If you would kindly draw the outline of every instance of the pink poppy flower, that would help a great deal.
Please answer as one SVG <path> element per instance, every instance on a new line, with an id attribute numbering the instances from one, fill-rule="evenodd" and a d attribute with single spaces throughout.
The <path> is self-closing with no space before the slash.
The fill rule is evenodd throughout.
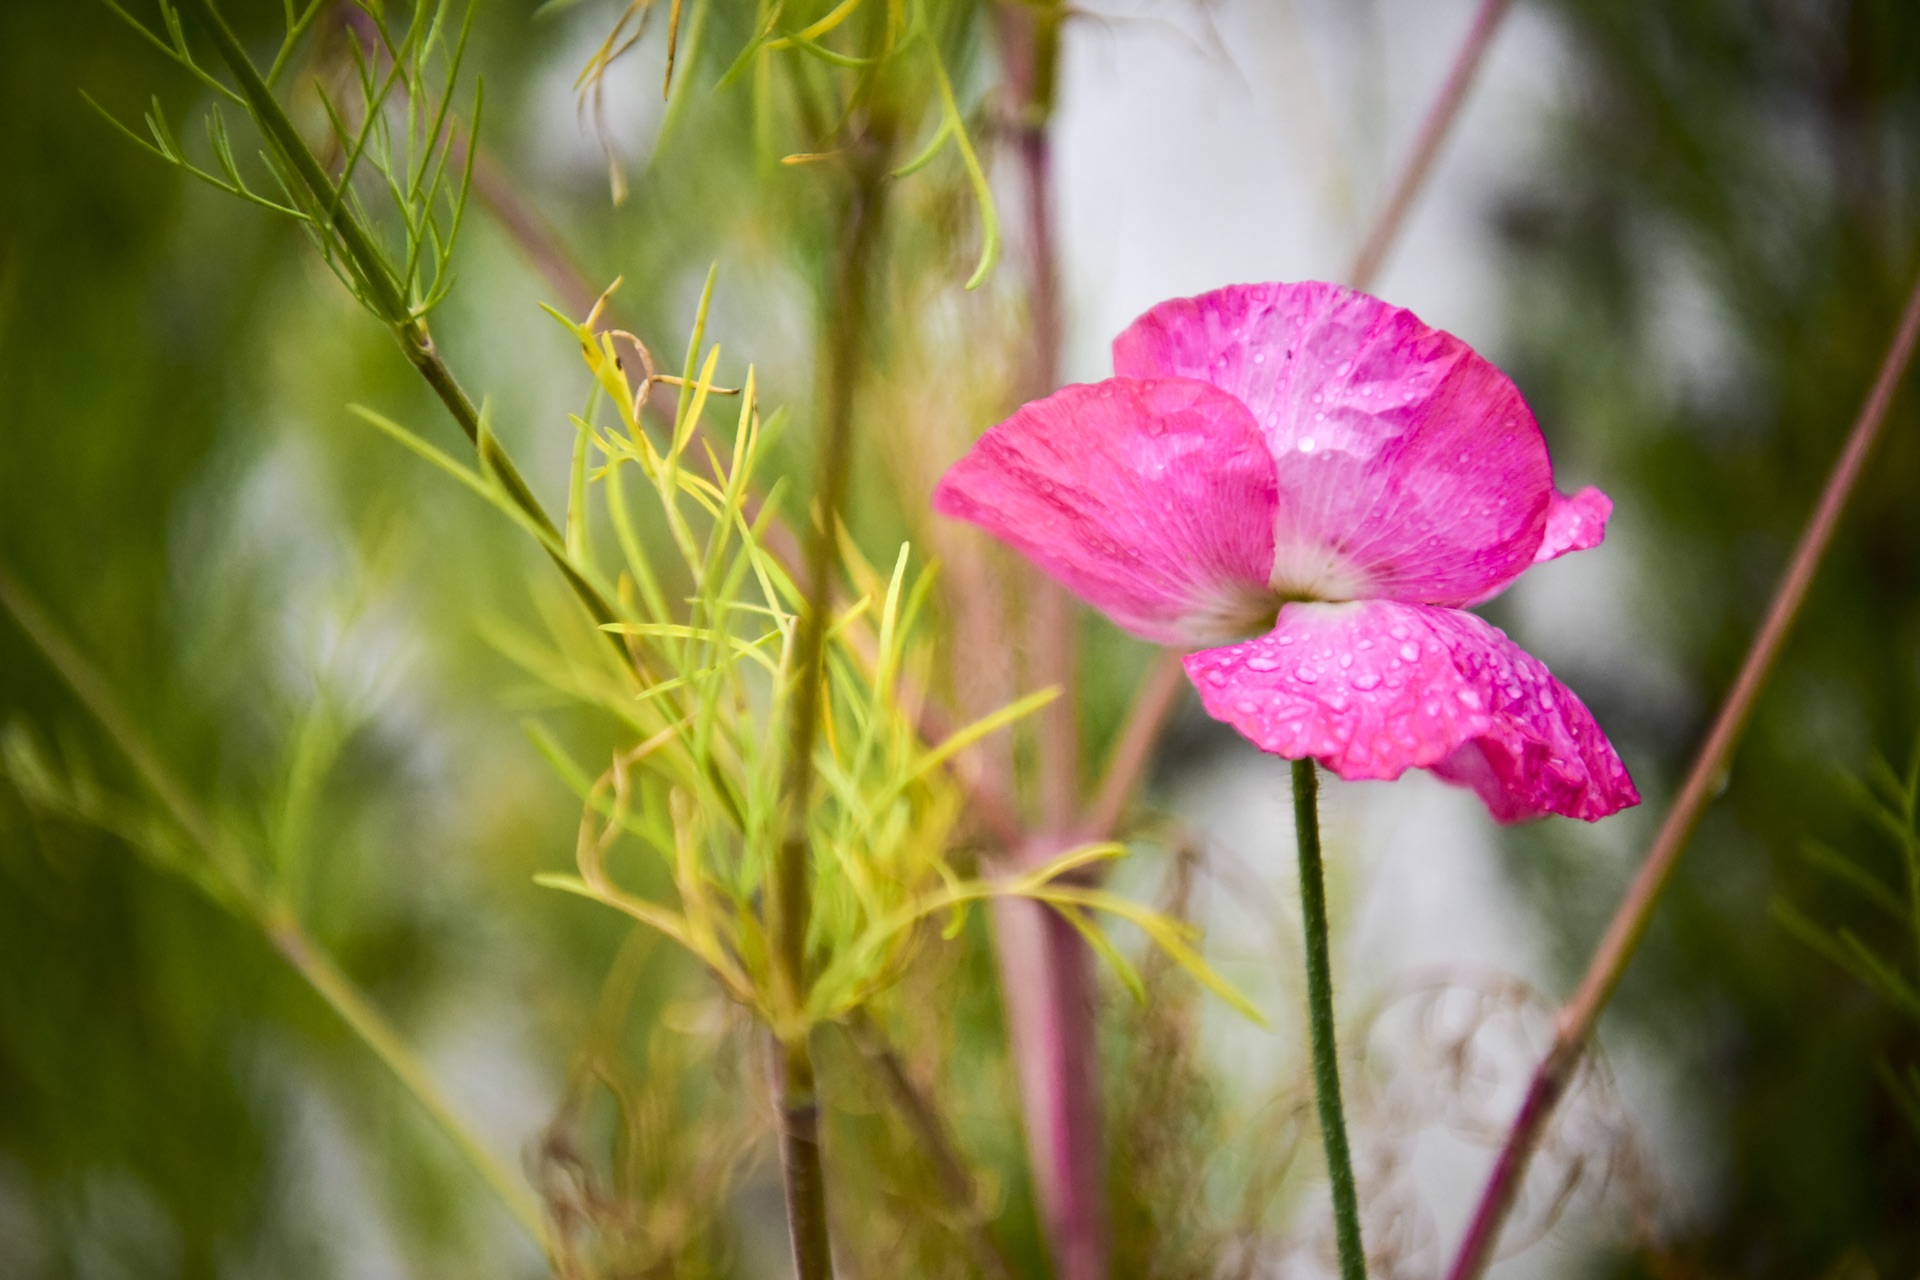
<path id="1" fill-rule="evenodd" d="M 1612 503 L 1596 489 L 1559 495 L 1539 427 L 1511 381 L 1462 342 L 1377 299 L 1326 283 L 1236 286 L 1154 307 L 1114 341 L 1115 377 L 1036 400 L 984 435 L 938 484 L 934 509 L 984 527 L 1138 637 L 1195 651 L 1184 662 L 1207 710 L 1268 752 L 1292 759 L 1314 758 L 1344 779 L 1391 779 L 1414 767 L 1474 789 L 1503 823 L 1555 812 L 1592 821 L 1639 801 L 1631 778 L 1585 706 L 1535 659 L 1465 607 L 1496 595 L 1532 564 L 1600 543 Z"/>

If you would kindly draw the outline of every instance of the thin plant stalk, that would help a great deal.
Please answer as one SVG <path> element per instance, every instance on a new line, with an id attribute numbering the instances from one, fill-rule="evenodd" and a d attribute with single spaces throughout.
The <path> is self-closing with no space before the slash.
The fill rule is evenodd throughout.
<path id="1" fill-rule="evenodd" d="M 1918 278 L 1875 380 L 1813 510 L 1735 680 L 1641 866 L 1593 954 L 1579 987 L 1557 1015 L 1552 1044 L 1535 1070 L 1449 1272 L 1450 1280 L 1475 1280 L 1489 1264 L 1503 1223 L 1514 1203 L 1532 1155 L 1557 1104 L 1576 1077 L 1598 1021 L 1648 927 L 1653 912 L 1705 808 L 1726 777 L 1733 752 L 1800 611 L 1920 339 L 1920 282 Z"/>
<path id="2" fill-rule="evenodd" d="M 1292 784 L 1300 881 L 1313 1072 L 1318 1115 L 1331 1186 L 1341 1280 L 1364 1280 L 1366 1272 L 1356 1187 L 1341 1095 L 1329 945 L 1329 931 L 1317 803 L 1317 765 L 1310 759 L 1292 762 Z"/>
<path id="3" fill-rule="evenodd" d="M 1491 41 L 1511 6 L 1512 0 L 1482 0 L 1439 92 L 1424 117 L 1413 146 L 1400 169 L 1388 199 L 1376 217 L 1347 277 L 1354 289 L 1370 290 L 1390 251 L 1398 239 L 1406 219 L 1472 87 Z"/>
<path id="4" fill-rule="evenodd" d="M 259 887 L 248 867 L 124 709 L 103 676 L 5 567 L 0 565 L 0 604 L 123 754 L 175 824 L 199 850 L 241 913 L 394 1076 L 550 1259 L 553 1255 L 543 1211 L 529 1191 L 492 1155 L 469 1128 L 401 1034 L 313 939 L 293 912 Z"/>
<path id="5" fill-rule="evenodd" d="M 870 139 L 855 147 L 827 303 L 827 333 L 821 401 L 823 410 L 816 459 L 817 518 L 806 541 L 805 594 L 794 643 L 787 751 L 782 782 L 783 829 L 769 897 L 769 937 L 777 1001 L 794 1015 L 794 1025 L 780 1030 L 782 1063 L 777 1083 L 782 1165 L 798 1280 L 828 1280 L 833 1273 L 819 1135 L 819 1111 L 808 1031 L 803 1018 L 808 980 L 805 949 L 811 910 L 810 812 L 815 785 L 814 753 L 825 696 L 824 650 L 830 615 L 839 516 L 845 507 L 851 474 L 854 400 L 867 330 L 871 275 L 884 207 L 884 149 Z"/>
<path id="6" fill-rule="evenodd" d="M 1414 146 L 1403 162 L 1388 199 L 1376 215 L 1347 278 L 1352 287 L 1363 290 L 1371 288 L 1384 261 L 1403 230 L 1407 216 L 1430 175 L 1434 160 L 1457 120 L 1492 39 L 1511 6 L 1511 0 L 1482 0 L 1466 36 L 1454 57 L 1447 76 L 1424 118 Z M 1094 839 L 1108 838 L 1122 820 L 1127 803 L 1153 759 L 1154 748 L 1185 687 L 1178 653 L 1166 652 L 1137 688 L 1126 722 L 1127 726 L 1104 774 L 1102 786 L 1082 826 L 1083 833 Z"/>
<path id="7" fill-rule="evenodd" d="M 1093 956 L 1070 922 L 1040 903 L 1006 896 L 993 904 L 995 952 L 1012 1053 L 1018 1077 L 1031 1166 L 1054 1271 L 1061 1280 L 1107 1280 L 1109 1257 Z M 1031 353 L 1023 390 L 1030 399 L 1049 394 L 1057 387 L 1063 330 L 1052 184 L 1051 130 L 1063 5 L 1045 3 L 1004 8 L 997 14 L 1026 220 Z M 1059 853 L 1076 839 L 1080 781 L 1077 675 L 1077 607 L 1063 588 L 1034 573 L 1027 584 L 1030 682 L 1062 691 L 1038 716 L 1036 740 L 1039 821 L 1036 833 L 1008 847 L 1003 859 L 1016 874 Z"/>

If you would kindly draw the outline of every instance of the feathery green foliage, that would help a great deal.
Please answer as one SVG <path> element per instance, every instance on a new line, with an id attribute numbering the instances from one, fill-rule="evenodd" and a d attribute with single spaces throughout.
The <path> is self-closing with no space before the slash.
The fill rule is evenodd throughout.
<path id="1" fill-rule="evenodd" d="M 855 1010 L 897 979 L 930 919 L 946 917 L 945 936 L 958 934 L 966 905 L 1003 892 L 1032 897 L 1058 909 L 1140 990 L 1133 968 L 1098 928 L 1091 913 L 1110 914 L 1135 925 L 1179 964 L 1257 1021 L 1258 1011 L 1211 970 L 1190 943 L 1191 929 L 1116 895 L 1070 882 L 1071 872 L 1124 852 L 1110 842 L 1071 849 L 1032 872 L 1001 883 L 963 879 L 948 861 L 949 838 L 963 800 L 947 768 L 963 749 L 1049 701 L 1052 690 L 1030 695 L 929 745 L 921 739 L 916 706 L 930 657 L 919 628 L 931 573 L 909 574 L 910 548 L 902 546 L 890 573 L 881 575 L 843 538 L 843 565 L 860 594 L 837 608 L 829 630 L 829 689 L 816 766 L 823 790 L 809 813 L 813 907 L 803 1004 L 784 1004 L 772 973 L 761 903 L 780 843 L 781 726 L 794 688 L 788 674 L 801 592 L 764 540 L 779 511 L 780 485 L 754 507 L 754 468 L 780 426 L 780 414 L 762 419 L 750 368 L 727 443 L 715 439 L 704 419 L 714 395 L 718 345 L 699 358 L 707 302 L 703 299 L 685 365 L 701 371 L 691 380 L 652 373 L 650 354 L 629 334 L 599 329 L 599 309 L 578 324 L 555 315 L 577 339 L 593 385 L 588 413 L 572 419 L 578 441 L 565 537 L 534 525 L 493 473 L 465 468 L 398 424 L 362 408 L 362 417 L 490 502 L 619 610 L 595 635 L 557 620 L 547 641 L 499 631 L 499 647 L 553 689 L 604 713 L 633 741 L 598 772 L 573 760 L 553 735 L 534 724 L 533 739 L 584 804 L 574 875 L 543 875 L 541 882 L 613 907 L 684 947 L 785 1042 Z M 625 840 L 669 867 L 677 902 L 655 903 L 619 887 L 608 861 Z M 661 380 L 680 384 L 676 414 L 657 445 L 644 420 L 648 389 Z M 603 520 L 619 559 L 615 577 L 595 562 L 591 531 Z M 636 380 L 619 353 L 624 343 L 643 367 Z M 597 421 L 601 405 L 612 406 L 612 425 Z"/>
<path id="2" fill-rule="evenodd" d="M 1860 810 L 1891 841 L 1897 853 L 1901 884 L 1892 887 L 1861 861 L 1818 841 L 1809 841 L 1802 850 L 1807 862 L 1850 893 L 1857 903 L 1872 908 L 1881 922 L 1891 921 L 1903 947 L 1892 953 L 1867 941 L 1852 926 L 1823 927 L 1786 896 L 1776 896 L 1772 905 L 1773 917 L 1799 940 L 1873 991 L 1893 1009 L 1920 1025 L 1920 744 L 1916 747 L 1904 773 L 1895 770 L 1884 758 L 1876 756 L 1865 779 L 1852 784 Z M 1897 1106 L 1920 1138 L 1920 1064 L 1909 1063 L 1903 1071 L 1881 1056 L 1874 1065 Z"/>

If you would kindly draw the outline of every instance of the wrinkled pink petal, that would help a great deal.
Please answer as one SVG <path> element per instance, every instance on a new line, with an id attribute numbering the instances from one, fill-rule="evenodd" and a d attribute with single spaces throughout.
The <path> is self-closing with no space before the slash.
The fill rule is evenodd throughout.
<path id="1" fill-rule="evenodd" d="M 1570 497 L 1554 492 L 1548 510 L 1544 538 L 1534 558 L 1535 563 L 1547 561 L 1568 553 L 1593 548 L 1604 540 L 1607 522 L 1613 509 L 1613 502 L 1599 489 L 1589 486 Z"/>
<path id="2" fill-rule="evenodd" d="M 1492 595 L 1530 565 L 1541 544 L 1552 488 L 1550 463 L 1537 423 L 1510 380 L 1454 336 L 1424 325 L 1413 313 L 1339 286 L 1307 283 L 1237 286 L 1162 304 L 1136 321 L 1113 343 L 1116 373 L 1130 377 L 1179 376 L 1209 381 L 1242 401 L 1260 424 L 1275 458 L 1280 496 L 1273 583 L 1282 594 L 1333 599 L 1378 597 L 1455 606 Z"/>
<path id="3" fill-rule="evenodd" d="M 1187 646 L 1222 642 L 1268 625 L 1276 605 L 1266 584 L 1273 554 L 1274 469 L 1255 422 L 1239 401 L 1204 383 L 1178 378 L 1150 380 L 1118 378 L 1091 385 L 1074 385 L 1026 406 L 990 431 L 943 477 L 932 498 L 935 511 L 974 523 L 1009 544 L 1127 630 L 1155 642 Z"/>
<path id="4" fill-rule="evenodd" d="M 1292 759 L 1314 758 L 1345 779 L 1391 779 L 1421 766 L 1478 792 L 1497 819 L 1506 823 L 1554 812 L 1593 821 L 1638 802 L 1638 794 L 1622 763 L 1584 705 L 1531 656 L 1478 616 L 1450 609 L 1382 600 L 1337 604 L 1287 603 L 1267 636 L 1190 655 L 1184 662 L 1207 710 L 1267 751 Z"/>

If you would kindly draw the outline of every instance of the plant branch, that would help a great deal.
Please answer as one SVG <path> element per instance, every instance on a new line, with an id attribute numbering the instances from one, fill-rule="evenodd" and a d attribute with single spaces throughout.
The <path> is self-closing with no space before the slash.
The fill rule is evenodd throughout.
<path id="1" fill-rule="evenodd" d="M 814 753 L 827 696 L 824 662 L 826 632 L 830 623 L 837 534 L 851 479 L 854 401 L 868 328 L 871 276 L 884 207 L 885 148 L 869 137 L 854 146 L 827 301 L 820 430 L 815 463 L 816 520 L 807 538 L 803 602 L 794 639 L 787 749 L 781 785 L 782 824 L 768 900 L 768 929 L 776 1002 L 790 1024 L 779 1028 L 784 1067 L 780 1080 L 781 1148 L 791 1234 L 798 1280 L 825 1280 L 833 1274 L 818 1130 L 819 1118 L 808 1032 L 803 1019 L 807 993 L 806 946 L 811 910 L 811 811 L 815 781 Z"/>
<path id="2" fill-rule="evenodd" d="M 1301 894 L 1312 1054 L 1317 1108 L 1331 1184 L 1341 1280 L 1365 1280 L 1366 1269 L 1359 1222 L 1358 1201 L 1341 1096 L 1328 936 L 1329 932 L 1317 804 L 1317 765 L 1310 759 L 1292 761 L 1292 781 Z"/>
<path id="3" fill-rule="evenodd" d="M 1052 150 L 1049 123 L 1060 17 L 1056 9 L 1040 9 L 1031 18 L 1032 85 L 1017 143 L 1027 211 L 1033 363 L 1029 399 L 1045 396 L 1057 389 L 1063 332 L 1052 179 Z M 1033 647 L 1031 685 L 1058 687 L 1062 694 L 1037 714 L 1041 830 L 1051 835 L 1063 835 L 1073 826 L 1081 792 L 1077 684 L 1078 648 L 1078 608 L 1072 596 L 1052 579 L 1033 571 L 1029 620 Z"/>
<path id="4" fill-rule="evenodd" d="M 1121 823 L 1133 791 L 1149 766 L 1158 736 L 1188 683 L 1179 652 L 1163 649 L 1141 685 L 1113 749 L 1099 788 L 1080 829 L 1087 839 L 1108 839 Z"/>
<path id="5" fill-rule="evenodd" d="M 1396 177 L 1390 197 L 1374 219 L 1347 278 L 1354 289 L 1368 290 L 1405 225 L 1406 217 L 1429 177 L 1435 158 L 1456 121 L 1494 34 L 1511 6 L 1511 0 L 1483 0 L 1439 92 L 1426 113 L 1413 148 Z M 1153 759 L 1153 749 L 1183 690 L 1178 654 L 1166 653 L 1138 688 L 1127 718 L 1127 727 L 1110 760 L 1098 796 L 1082 826 L 1091 839 L 1107 838 L 1122 820 L 1126 803 Z"/>
<path id="6" fill-rule="evenodd" d="M 1875 380 L 1817 502 L 1735 680 L 1641 866 L 1596 949 L 1577 991 L 1558 1014 L 1552 1046 L 1539 1064 L 1487 1182 L 1450 1271 L 1450 1280 L 1475 1280 L 1485 1269 L 1545 1126 L 1580 1066 L 1597 1022 L 1649 924 L 1654 909 L 1704 809 L 1724 779 L 1745 725 L 1797 618 L 1920 338 L 1920 279 L 1916 282 Z"/>
<path id="7" fill-rule="evenodd" d="M 1376 217 L 1348 275 L 1349 284 L 1360 291 L 1370 290 L 1408 215 L 1469 93 L 1492 39 L 1511 6 L 1511 0 L 1482 0 L 1440 91 L 1424 117 L 1412 149 L 1402 165 L 1387 202 Z"/>
<path id="8" fill-rule="evenodd" d="M 406 356 L 479 452 L 481 463 L 529 518 L 558 540 L 558 530 L 505 451 L 487 431 L 480 412 L 439 353 L 424 317 L 415 315 L 402 286 L 370 232 L 326 172 L 212 0 L 187 0 L 238 84 L 252 114 L 276 152 L 298 179 L 316 210 L 322 211 L 367 292 L 364 302 L 390 328 Z M 617 616 L 608 602 L 563 559 L 548 552 L 597 623 L 611 622 Z M 624 653 L 617 636 L 609 639 Z"/>
<path id="9" fill-rule="evenodd" d="M 993 904 L 995 952 L 1011 1049 L 1018 1074 L 1029 1157 L 1055 1275 L 1062 1280 L 1106 1280 L 1110 1267 L 1102 1105 L 1097 1052 L 1097 1007 L 1092 952 L 1067 918 L 1039 902 L 1004 897 Z M 1064 5 L 1056 0 L 999 7 L 996 11 L 1009 112 L 1025 202 L 1032 354 L 1024 390 L 1029 399 L 1051 393 L 1057 385 L 1063 330 L 1052 184 L 1051 124 Z M 1076 686 L 1078 608 L 1064 589 L 1036 572 L 1026 571 L 1028 683 L 1057 686 L 1062 695 L 1039 713 L 1037 728 L 1039 834 L 1008 844 L 1000 861 L 1002 871 L 1029 869 L 1056 855 L 1073 841 L 1080 795 L 1080 757 Z"/>
<path id="10" fill-rule="evenodd" d="M 396 1030 L 363 993 L 313 941 L 295 918 L 285 911 L 268 912 L 258 922 L 274 948 L 387 1067 L 456 1147 L 519 1223 L 526 1228 L 549 1258 L 553 1252 L 542 1209 L 526 1189 L 481 1144 L 475 1134 L 462 1122 L 430 1073 Z"/>

